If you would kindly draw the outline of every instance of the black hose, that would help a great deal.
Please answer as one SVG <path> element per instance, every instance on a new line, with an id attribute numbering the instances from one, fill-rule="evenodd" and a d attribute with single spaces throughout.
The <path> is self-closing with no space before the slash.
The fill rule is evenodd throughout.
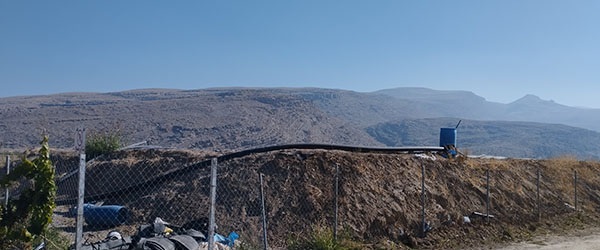
<path id="1" fill-rule="evenodd" d="M 326 144 L 287 144 L 250 149 L 218 156 L 217 157 L 218 162 L 224 162 L 230 160 L 247 156 L 253 154 L 294 149 L 304 149 L 315 150 L 319 149 L 326 150 L 338 150 L 351 152 L 370 153 L 395 153 L 406 152 L 410 153 L 423 152 L 437 152 L 446 150 L 442 147 L 366 147 Z M 101 200 L 120 193 L 125 193 L 135 191 L 144 186 L 161 183 L 172 178 L 192 171 L 210 166 L 212 160 L 206 160 L 191 164 L 182 168 L 171 170 L 144 182 L 131 185 L 131 186 L 95 195 L 85 196 L 85 200 Z M 56 204 L 60 205 L 67 204 L 73 204 L 78 200 L 75 198 L 56 200 Z"/>

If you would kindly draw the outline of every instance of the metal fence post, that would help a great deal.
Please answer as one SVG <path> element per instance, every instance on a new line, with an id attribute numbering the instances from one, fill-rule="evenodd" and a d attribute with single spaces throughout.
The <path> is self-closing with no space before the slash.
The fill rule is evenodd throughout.
<path id="1" fill-rule="evenodd" d="M 83 235 L 84 207 L 85 183 L 86 162 L 85 145 L 85 129 L 77 129 L 76 143 L 76 147 L 79 152 L 79 165 L 78 196 L 77 207 L 76 230 L 76 249 L 79 250 L 82 248 L 83 240 Z"/>
<path id="2" fill-rule="evenodd" d="M 422 165 L 422 179 L 421 184 L 422 189 L 421 198 L 422 211 L 421 232 L 421 237 L 425 238 L 424 237 L 426 236 L 426 223 L 425 200 L 425 165 Z"/>
<path id="3" fill-rule="evenodd" d="M 574 203 L 575 211 L 578 211 L 578 196 L 577 191 L 578 177 L 577 172 L 578 171 L 574 170 Z"/>
<path id="4" fill-rule="evenodd" d="M 265 204 L 265 200 L 263 184 L 263 175 L 262 173 L 259 175 L 260 179 L 260 189 L 262 208 L 262 218 L 263 236 L 264 250 L 267 250 L 268 248 L 267 230 L 266 211 Z"/>
<path id="5" fill-rule="evenodd" d="M 6 176 L 8 176 L 10 172 L 11 163 L 10 162 L 10 157 L 8 154 L 6 157 Z M 9 197 L 9 187 L 6 187 L 5 192 L 5 196 L 4 207 L 6 208 L 8 207 Z"/>
<path id="6" fill-rule="evenodd" d="M 541 210 L 540 191 L 540 186 L 541 172 L 539 168 L 537 170 L 536 187 L 536 191 L 537 209 L 537 220 L 539 221 L 541 218 Z"/>
<path id="7" fill-rule="evenodd" d="M 209 220 L 208 245 L 208 249 L 213 249 L 214 247 L 215 220 L 215 210 L 216 196 L 217 174 L 217 158 L 212 158 L 211 163 L 211 173 L 210 196 L 210 205 Z"/>
<path id="8" fill-rule="evenodd" d="M 487 169 L 486 172 L 486 221 L 489 225 L 490 219 L 490 194 L 489 175 L 489 169 Z"/>
<path id="9" fill-rule="evenodd" d="M 339 187 L 339 168 L 338 164 L 336 164 L 335 169 L 335 183 L 334 202 L 334 226 L 333 231 L 334 237 L 334 241 L 337 241 L 338 223 L 338 207 Z"/>

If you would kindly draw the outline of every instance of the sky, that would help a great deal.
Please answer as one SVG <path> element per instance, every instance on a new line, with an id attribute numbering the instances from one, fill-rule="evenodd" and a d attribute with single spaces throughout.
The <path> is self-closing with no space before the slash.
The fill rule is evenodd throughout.
<path id="1" fill-rule="evenodd" d="M 253 87 L 317 87 L 343 89 L 365 92 L 398 87 L 423 87 L 441 90 L 468 90 L 493 102 L 509 103 L 529 94 L 570 106 L 600 108 L 600 0 L 488 0 L 426 0 L 412 1 L 390 0 L 357 1 L 353 0 L 193 1 L 104 0 L 100 1 L 28 1 L 0 0 L 0 97 L 75 92 L 110 92 L 143 88 L 195 89 L 238 86 Z"/>

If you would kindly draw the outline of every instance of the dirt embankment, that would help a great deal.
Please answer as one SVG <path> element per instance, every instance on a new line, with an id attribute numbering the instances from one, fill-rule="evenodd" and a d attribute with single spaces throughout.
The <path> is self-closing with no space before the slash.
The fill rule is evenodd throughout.
<path id="1" fill-rule="evenodd" d="M 444 159 L 436 155 L 389 154 L 315 150 L 286 150 L 251 155 L 220 162 L 218 167 L 216 215 L 220 234 L 237 231 L 247 243 L 259 245 L 262 234 L 261 224 L 260 173 L 263 177 L 269 240 L 272 246 L 283 247 L 296 237 L 305 237 L 317 227 L 332 228 L 335 218 L 336 165 L 338 169 L 337 219 L 339 236 L 365 243 L 364 248 L 452 248 L 473 247 L 529 238 L 535 235 L 585 227 L 598 220 L 597 212 L 600 205 L 600 164 L 593 162 L 583 162 L 568 158 L 545 160 Z M 210 171 L 208 167 L 192 168 L 207 154 L 196 154 L 168 151 L 146 150 L 118 154 L 90 164 L 86 180 L 90 191 L 97 193 L 110 192 L 117 188 L 130 186 L 137 182 L 155 180 L 120 194 L 104 197 L 105 204 L 119 204 L 128 207 L 133 215 L 126 226 L 130 228 L 158 217 L 175 224 L 181 224 L 207 216 L 209 211 Z M 425 167 L 425 217 L 430 229 L 425 238 L 419 238 L 422 212 L 421 187 L 421 167 Z M 489 223 L 472 212 L 486 213 L 486 169 L 490 177 L 490 214 L 494 216 Z M 573 170 L 578 172 L 578 212 L 574 212 L 569 205 L 574 205 Z M 168 171 L 188 168 L 168 178 L 153 179 Z M 541 174 L 538 200 L 537 175 L 538 169 Z M 471 223 L 465 223 L 463 216 L 469 216 Z"/>

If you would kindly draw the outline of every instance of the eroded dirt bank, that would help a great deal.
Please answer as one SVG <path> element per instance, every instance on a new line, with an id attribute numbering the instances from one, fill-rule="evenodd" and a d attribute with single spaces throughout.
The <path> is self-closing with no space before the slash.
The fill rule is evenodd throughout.
<path id="1" fill-rule="evenodd" d="M 316 227 L 331 228 L 334 222 L 336 166 L 338 167 L 338 229 L 340 236 L 364 243 L 363 248 L 451 248 L 474 247 L 527 239 L 539 234 L 558 233 L 588 226 L 598 221 L 598 209 L 600 205 L 600 164 L 593 162 L 583 162 L 568 158 L 545 160 L 446 159 L 433 154 L 427 155 L 349 152 L 333 150 L 286 150 L 251 155 L 218 163 L 217 220 L 220 232 L 237 231 L 247 243 L 260 244 L 261 230 L 260 182 L 259 175 L 263 174 L 269 240 L 272 246 L 285 247 L 292 239 L 309 235 Z M 143 186 L 103 198 L 105 204 L 120 204 L 129 208 L 132 215 L 124 230 L 160 217 L 174 224 L 182 224 L 208 215 L 209 208 L 210 172 L 208 167 L 191 168 L 195 162 L 210 158 L 210 154 L 173 151 L 146 150 L 120 152 L 89 164 L 86 189 L 92 194 L 104 193 L 150 180 L 169 171 L 188 168 L 177 175 L 150 182 Z M 419 238 L 422 211 L 421 202 L 421 170 L 425 166 L 425 208 L 426 220 L 431 229 L 425 238 Z M 486 169 L 490 177 L 490 214 L 494 216 L 489 223 L 472 212 L 486 213 Z M 578 212 L 573 211 L 574 199 L 573 170 L 578 172 Z M 541 174 L 538 203 L 537 176 L 538 169 Z M 464 223 L 464 216 L 469 216 L 471 223 Z M 538 221 L 538 204 L 541 215 Z M 62 183 L 67 187 L 68 180 Z"/>

